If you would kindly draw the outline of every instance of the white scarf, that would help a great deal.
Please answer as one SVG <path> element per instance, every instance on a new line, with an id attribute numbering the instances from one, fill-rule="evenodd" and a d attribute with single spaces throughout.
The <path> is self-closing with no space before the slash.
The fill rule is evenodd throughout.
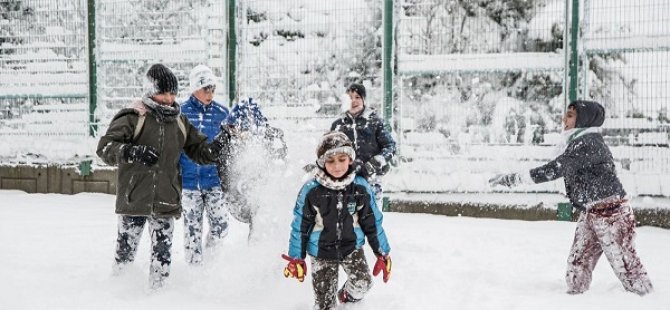
<path id="1" fill-rule="evenodd" d="M 589 127 L 585 128 L 574 128 L 567 130 L 563 131 L 561 135 L 561 139 L 556 146 L 555 153 L 555 157 L 557 157 L 564 153 L 570 143 L 578 138 L 591 133 L 596 133 L 600 134 L 602 131 L 602 127 Z"/>
<path id="2" fill-rule="evenodd" d="M 338 180 L 335 180 L 323 170 L 318 168 L 314 170 L 314 176 L 318 183 L 327 188 L 335 190 L 341 190 L 353 182 L 354 178 L 356 177 L 356 173 L 352 171 L 348 173 L 345 177 Z"/>

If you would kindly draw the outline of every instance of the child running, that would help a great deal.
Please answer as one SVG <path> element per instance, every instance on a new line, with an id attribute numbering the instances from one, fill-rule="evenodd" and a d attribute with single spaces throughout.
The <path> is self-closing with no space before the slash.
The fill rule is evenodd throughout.
<path id="1" fill-rule="evenodd" d="M 363 249 L 366 237 L 377 259 L 372 274 L 376 276 L 383 270 L 383 279 L 386 283 L 390 277 L 391 267 L 390 248 L 382 224 L 382 215 L 376 203 L 373 190 L 364 177 L 356 176 L 352 164 L 356 157 L 352 142 L 343 132 L 329 132 L 321 138 L 317 151 L 317 167 L 314 177 L 303 186 L 298 196 L 294 210 L 294 219 L 291 226 L 288 255 L 281 256 L 289 262 L 284 272 L 286 277 L 293 277 L 303 282 L 307 267 L 304 259 L 308 253 L 311 257 L 312 281 L 315 298 L 314 309 L 333 309 L 336 305 L 336 298 L 342 303 L 356 302 L 362 299 L 372 286 L 372 280 Z M 341 265 L 348 279 L 338 292 L 338 270 Z"/>

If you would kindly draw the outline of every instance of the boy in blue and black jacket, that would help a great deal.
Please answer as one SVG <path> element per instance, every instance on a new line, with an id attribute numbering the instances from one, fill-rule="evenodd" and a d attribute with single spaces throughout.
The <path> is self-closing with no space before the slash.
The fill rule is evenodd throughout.
<path id="1" fill-rule="evenodd" d="M 289 262 L 285 270 L 285 276 L 295 277 L 302 282 L 306 272 L 305 258 L 308 253 L 311 257 L 312 279 L 315 296 L 315 309 L 333 309 L 336 305 L 336 294 L 340 303 L 355 302 L 361 299 L 372 286 L 372 281 L 363 250 L 366 237 L 377 259 L 372 275 L 377 275 L 382 269 L 384 282 L 389 280 L 391 268 L 390 247 L 382 225 L 382 215 L 377 206 L 373 190 L 365 178 L 355 174 L 352 164 L 356 157 L 353 145 L 346 135 L 340 132 L 330 132 L 321 139 L 317 152 L 317 167 L 314 177 L 303 186 L 298 196 L 294 210 L 294 219 L 292 223 L 288 255 L 282 255 Z M 347 272 L 347 281 L 337 293 L 339 265 Z"/>

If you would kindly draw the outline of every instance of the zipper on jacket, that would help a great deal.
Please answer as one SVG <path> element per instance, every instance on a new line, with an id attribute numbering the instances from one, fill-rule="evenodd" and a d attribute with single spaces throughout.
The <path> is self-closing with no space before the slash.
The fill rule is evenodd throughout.
<path id="1" fill-rule="evenodd" d="M 338 191 L 336 209 L 337 207 L 337 217 L 336 234 L 337 238 L 335 246 L 338 259 L 342 261 L 343 257 L 340 251 L 340 245 L 342 240 L 343 222 L 343 195 L 341 191 Z"/>
<path id="2" fill-rule="evenodd" d="M 151 214 L 156 216 L 155 210 L 155 206 L 157 190 L 157 185 L 158 179 L 157 174 L 157 170 L 160 166 L 160 156 L 158 162 L 154 166 L 149 168 L 152 173 L 153 186 L 152 197 Z M 164 138 L 165 130 L 164 123 L 157 119 L 157 122 L 159 126 L 159 154 L 164 152 L 163 148 L 164 142 Z"/>
<path id="3" fill-rule="evenodd" d="M 357 125 L 356 118 L 352 115 L 347 112 L 347 115 L 351 121 L 351 127 L 353 135 L 353 140 L 354 148 L 357 152 L 358 151 L 357 136 Z"/>

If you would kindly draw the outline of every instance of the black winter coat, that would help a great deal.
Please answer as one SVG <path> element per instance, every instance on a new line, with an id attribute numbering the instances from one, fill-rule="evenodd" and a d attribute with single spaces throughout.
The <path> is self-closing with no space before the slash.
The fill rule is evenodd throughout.
<path id="1" fill-rule="evenodd" d="M 372 188 L 362 176 L 356 176 L 351 183 L 341 190 L 332 189 L 320 184 L 316 179 L 308 181 L 302 188 L 298 196 L 294 210 L 294 219 L 291 225 L 291 232 L 289 244 L 289 256 L 296 258 L 303 258 L 308 254 L 314 257 L 332 260 L 341 260 L 355 250 L 361 248 L 367 239 L 375 255 L 387 255 L 391 250 L 382 224 L 383 216 L 377 207 Z"/>
<path id="2" fill-rule="evenodd" d="M 612 155 L 603 138 L 599 133 L 590 133 L 582 136 L 569 143 L 564 153 L 552 161 L 540 167 L 530 170 L 530 175 L 535 183 L 541 183 L 564 177 L 566 192 L 573 206 L 584 211 L 587 204 L 613 196 L 623 198 L 626 194 L 620 181 L 617 177 Z"/>
<path id="3" fill-rule="evenodd" d="M 348 112 L 331 124 L 331 131 L 335 130 L 345 133 L 354 144 L 356 155 L 362 162 L 366 162 L 376 155 L 382 155 L 388 163 L 396 152 L 396 144 L 389 131 L 384 126 L 382 119 L 371 109 L 366 107 L 364 111 L 354 118 Z"/>

